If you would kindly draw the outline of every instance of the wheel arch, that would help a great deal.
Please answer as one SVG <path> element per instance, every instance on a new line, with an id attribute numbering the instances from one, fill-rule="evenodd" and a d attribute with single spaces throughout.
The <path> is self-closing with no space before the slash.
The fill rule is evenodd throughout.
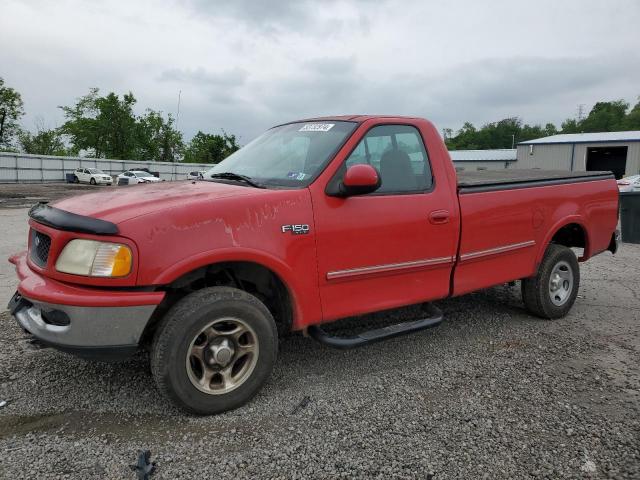
<path id="1" fill-rule="evenodd" d="M 577 216 L 564 218 L 556 223 L 548 232 L 539 250 L 536 260 L 536 265 L 539 265 L 548 247 L 551 243 L 571 247 L 583 248 L 583 255 L 578 259 L 581 261 L 587 260 L 590 256 L 590 246 L 588 230 L 585 225 L 581 217 Z"/>
<path id="2" fill-rule="evenodd" d="M 235 248 L 233 252 L 218 252 L 214 255 L 202 255 L 197 259 L 179 263 L 161 274 L 154 283 L 161 286 L 167 293 L 163 302 L 156 311 L 145 332 L 144 338 L 149 339 L 156 325 L 169 308 L 187 294 L 211 286 L 233 286 L 257 296 L 267 307 L 275 318 L 280 334 L 290 331 L 302 316 L 294 287 L 293 273 L 282 262 L 258 252 L 240 252 Z"/>

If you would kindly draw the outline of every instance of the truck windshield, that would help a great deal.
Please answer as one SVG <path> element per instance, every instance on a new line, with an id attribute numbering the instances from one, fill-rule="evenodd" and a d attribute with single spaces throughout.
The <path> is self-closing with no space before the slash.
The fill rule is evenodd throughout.
<path id="1" fill-rule="evenodd" d="M 308 185 L 317 177 L 347 139 L 356 127 L 358 123 L 341 121 L 329 121 L 325 122 L 299 122 L 272 128 L 203 174 L 205 180 L 212 180 L 212 175 L 229 173 L 248 177 L 254 182 L 266 186 L 303 187 Z M 217 181 L 228 181 L 230 177 L 213 179 Z"/>

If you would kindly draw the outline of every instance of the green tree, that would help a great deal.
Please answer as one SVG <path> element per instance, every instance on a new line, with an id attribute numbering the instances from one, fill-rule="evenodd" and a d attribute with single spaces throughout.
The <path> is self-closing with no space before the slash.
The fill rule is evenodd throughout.
<path id="1" fill-rule="evenodd" d="M 561 125 L 561 133 L 565 134 L 576 133 L 580 133 L 580 124 L 578 120 L 574 119 L 566 119 Z"/>
<path id="2" fill-rule="evenodd" d="M 14 139 L 20 130 L 18 121 L 24 113 L 23 106 L 23 102 L 20 93 L 10 87 L 5 86 L 4 79 L 0 76 L 0 148 L 7 147 L 11 147 Z"/>
<path id="3" fill-rule="evenodd" d="M 124 95 L 122 99 L 113 92 L 105 96 L 99 96 L 99 88 L 92 88 L 88 94 L 80 98 L 74 106 L 62 106 L 66 121 L 61 128 L 61 132 L 68 135 L 74 148 L 79 151 L 84 150 L 91 156 L 99 158 L 129 159 L 135 157 L 137 136 L 136 121 L 133 110 L 136 100 L 131 92 Z"/>
<path id="4" fill-rule="evenodd" d="M 638 102 L 627 114 L 623 120 L 622 123 L 623 130 L 640 130 L 640 97 Z"/>
<path id="5" fill-rule="evenodd" d="M 169 113 L 166 119 L 162 116 L 162 112 L 158 112 L 150 109 L 148 109 L 145 114 L 137 118 L 137 152 L 136 159 L 172 162 L 177 161 L 184 148 L 184 144 L 181 132 L 177 131 L 174 126 L 175 121 Z"/>
<path id="6" fill-rule="evenodd" d="M 446 139 L 447 147 L 452 150 L 457 149 L 503 149 L 510 148 L 519 142 L 542 137 L 553 135 L 557 133 L 557 128 L 552 123 L 548 123 L 544 126 L 523 124 L 521 120 L 517 117 L 511 117 L 494 122 L 488 123 L 477 129 L 473 124 L 466 122 L 456 135 Z"/>
<path id="7" fill-rule="evenodd" d="M 70 153 L 65 146 L 61 132 L 57 129 L 46 129 L 42 123 L 36 127 L 36 133 L 33 134 L 28 131 L 23 130 L 18 133 L 18 141 L 20 148 L 23 152 L 28 154 L 51 155 L 67 155 Z"/>
<path id="8" fill-rule="evenodd" d="M 189 143 L 185 150 L 184 157 L 184 161 L 190 163 L 218 163 L 228 156 L 236 151 L 240 148 L 237 142 L 235 135 L 230 135 L 223 131 L 223 135 L 209 134 L 199 131 Z"/>
<path id="9" fill-rule="evenodd" d="M 587 118 L 580 122 L 581 131 L 586 132 L 602 132 L 619 131 L 623 129 L 624 121 L 629 104 L 623 100 L 606 102 L 597 102 L 590 112 Z"/>

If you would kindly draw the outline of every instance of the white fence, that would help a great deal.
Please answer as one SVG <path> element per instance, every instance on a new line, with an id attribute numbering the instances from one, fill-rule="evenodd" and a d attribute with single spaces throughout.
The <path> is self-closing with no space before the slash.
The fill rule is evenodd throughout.
<path id="1" fill-rule="evenodd" d="M 192 171 L 205 170 L 211 168 L 212 164 L 178 163 L 103 159 L 72 157 L 33 155 L 14 153 L 0 152 L 0 183 L 21 183 L 50 182 L 65 181 L 65 173 L 71 173 L 78 168 L 97 168 L 113 176 L 130 169 L 143 168 L 159 173 L 160 178 L 167 180 L 185 179 L 187 174 Z"/>

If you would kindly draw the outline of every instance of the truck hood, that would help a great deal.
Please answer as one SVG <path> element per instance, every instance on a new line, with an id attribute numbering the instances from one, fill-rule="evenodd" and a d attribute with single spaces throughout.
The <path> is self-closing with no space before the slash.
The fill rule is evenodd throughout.
<path id="1" fill-rule="evenodd" d="M 186 181 L 177 181 L 119 187 L 100 192 L 75 196 L 58 201 L 52 204 L 56 208 L 80 215 L 101 219 L 117 224 L 136 217 L 159 211 L 176 207 L 188 208 L 189 203 L 199 203 L 228 197 L 264 194 L 270 191 L 244 186 L 205 181 L 194 182 Z"/>

